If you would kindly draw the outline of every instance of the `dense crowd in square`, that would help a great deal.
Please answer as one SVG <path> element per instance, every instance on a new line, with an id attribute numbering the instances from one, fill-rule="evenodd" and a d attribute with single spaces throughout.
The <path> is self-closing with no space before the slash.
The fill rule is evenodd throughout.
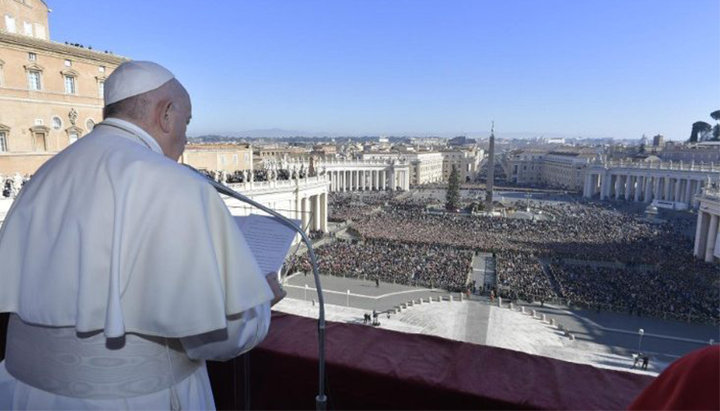
<path id="1" fill-rule="evenodd" d="M 533 212 L 542 214 L 545 218 L 536 220 L 427 212 L 426 206 L 433 200 L 422 196 L 390 196 L 386 193 L 359 195 L 346 192 L 331 199 L 338 208 L 331 208 L 331 218 L 350 221 L 351 230 L 362 244 L 333 246 L 319 249 L 326 261 L 337 260 L 328 272 L 335 275 L 376 276 L 383 281 L 392 280 L 409 284 L 422 277 L 421 271 L 428 271 L 427 277 L 443 279 L 433 285 L 451 289 L 466 288 L 471 260 L 463 259 L 463 267 L 450 269 L 445 276 L 434 270 L 443 270 L 450 254 L 438 254 L 437 250 L 446 249 L 469 253 L 481 251 L 496 255 L 497 290 L 500 295 L 531 301 L 559 300 L 583 307 L 705 322 L 720 322 L 720 270 L 717 265 L 701 262 L 692 256 L 692 240 L 683 233 L 691 229 L 692 219 L 683 219 L 662 223 L 649 223 L 639 215 L 620 210 L 612 205 L 580 201 L 556 203 L 530 203 Z M 368 260 L 371 255 L 383 255 L 382 260 Z M 582 264 L 564 264 L 566 260 L 580 260 Z M 604 268 L 603 262 L 613 266 Z"/>

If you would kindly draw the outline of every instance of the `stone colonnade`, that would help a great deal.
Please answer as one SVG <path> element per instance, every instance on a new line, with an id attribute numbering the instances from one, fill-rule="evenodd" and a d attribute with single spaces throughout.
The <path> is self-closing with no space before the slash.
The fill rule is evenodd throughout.
<path id="1" fill-rule="evenodd" d="M 287 180 L 276 180 L 260 182 L 251 182 L 232 184 L 228 185 L 233 189 L 242 193 L 254 200 L 279 212 L 289 218 L 300 220 L 303 228 L 307 231 L 311 230 L 327 232 L 328 228 L 328 185 L 325 175 Z M 223 198 L 233 215 L 241 216 L 260 212 L 254 208 L 231 198 Z"/>
<path id="2" fill-rule="evenodd" d="M 336 192 L 353 191 L 385 190 L 390 189 L 388 182 L 389 178 L 389 170 L 332 170 L 327 172 L 330 182 L 330 191 Z"/>
<path id="3" fill-rule="evenodd" d="M 610 199 L 649 203 L 655 200 L 660 200 L 683 204 L 689 208 L 698 207 L 698 198 L 709 177 L 716 178 L 720 173 L 709 171 L 705 173 L 693 172 L 682 170 L 673 170 L 633 168 L 624 168 L 610 169 L 602 167 L 590 167 L 586 171 L 583 189 L 583 197 L 590 198 L 598 195 L 601 200 Z"/>
<path id="4" fill-rule="evenodd" d="M 720 256 L 720 245 L 718 243 L 720 220 L 720 193 L 719 192 L 708 193 L 700 197 L 700 204 L 697 221 L 694 248 L 693 252 L 694 256 L 707 262 L 712 262 Z"/>
<path id="5" fill-rule="evenodd" d="M 397 169 L 392 167 L 381 169 L 357 168 L 330 169 L 326 171 L 329 181 L 330 191 L 335 192 L 358 191 L 380 191 L 400 189 L 405 190 L 409 190 L 409 169 L 406 167 L 402 169 Z"/>
<path id="6" fill-rule="evenodd" d="M 308 231 L 310 230 L 327 232 L 328 202 L 327 193 L 322 193 L 318 194 L 305 196 L 297 196 L 298 205 L 295 211 L 295 218 L 301 221 L 302 227 Z"/>

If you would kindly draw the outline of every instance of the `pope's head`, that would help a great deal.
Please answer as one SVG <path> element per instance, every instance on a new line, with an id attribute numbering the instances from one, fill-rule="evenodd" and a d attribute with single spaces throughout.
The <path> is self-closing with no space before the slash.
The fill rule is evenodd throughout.
<path id="1" fill-rule="evenodd" d="M 186 130 L 191 118 L 191 103 L 188 93 L 170 71 L 155 63 L 143 61 L 130 61 L 119 65 L 106 80 L 104 90 L 105 105 L 103 114 L 105 118 L 112 117 L 129 121 L 141 127 L 157 141 L 165 156 L 177 161 L 184 150 L 186 142 Z"/>

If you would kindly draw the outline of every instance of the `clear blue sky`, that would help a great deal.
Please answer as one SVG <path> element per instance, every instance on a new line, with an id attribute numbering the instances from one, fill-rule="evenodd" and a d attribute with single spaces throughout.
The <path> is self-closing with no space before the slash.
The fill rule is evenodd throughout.
<path id="1" fill-rule="evenodd" d="M 156 61 L 168 67 L 185 84 L 193 99 L 193 120 L 188 135 L 271 128 L 356 135 L 432 133 L 470 133 L 486 131 L 494 118 L 499 134 L 517 132 L 632 138 L 660 133 L 671 139 L 687 139 L 693 121 L 713 122 L 708 113 L 720 109 L 720 0 L 482 0 L 460 1 L 451 0 L 203 1 L 177 0 L 67 1 L 49 0 L 51 39 L 81 43 L 136 59 Z"/>

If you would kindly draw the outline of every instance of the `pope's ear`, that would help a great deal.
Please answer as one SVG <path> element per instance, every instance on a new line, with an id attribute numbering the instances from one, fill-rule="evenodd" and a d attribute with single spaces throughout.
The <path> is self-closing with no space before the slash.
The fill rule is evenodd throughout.
<path id="1" fill-rule="evenodd" d="M 169 99 L 168 101 L 163 101 L 159 106 L 159 125 L 162 131 L 166 133 L 170 133 L 172 103 Z"/>

